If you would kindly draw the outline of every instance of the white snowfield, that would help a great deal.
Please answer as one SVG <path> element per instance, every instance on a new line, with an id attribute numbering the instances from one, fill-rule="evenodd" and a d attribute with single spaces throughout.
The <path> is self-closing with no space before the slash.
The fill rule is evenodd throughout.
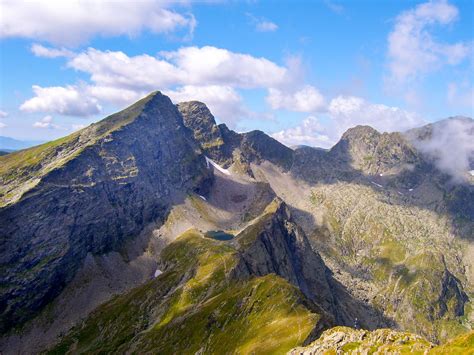
<path id="1" fill-rule="evenodd" d="M 469 172 L 471 176 L 474 176 L 474 170 L 470 170 Z"/>
<path id="2" fill-rule="evenodd" d="M 231 175 L 231 174 L 228 169 L 225 169 L 220 166 L 215 162 L 211 159 L 206 156 L 207 167 L 209 168 L 209 164 L 210 164 L 216 169 L 222 173 L 226 175 Z"/>
<path id="3" fill-rule="evenodd" d="M 379 184 L 374 182 L 375 181 L 371 181 L 371 183 L 379 187 L 379 188 L 383 188 L 383 186 Z"/>

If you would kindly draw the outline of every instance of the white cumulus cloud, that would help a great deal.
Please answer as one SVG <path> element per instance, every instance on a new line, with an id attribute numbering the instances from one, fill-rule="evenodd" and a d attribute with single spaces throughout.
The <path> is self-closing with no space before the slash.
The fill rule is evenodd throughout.
<path id="1" fill-rule="evenodd" d="M 414 8 L 400 14 L 396 19 L 394 28 L 388 36 L 388 52 L 389 84 L 395 86 L 406 83 L 423 75 L 436 70 L 445 65 L 455 65 L 467 58 L 472 48 L 468 44 L 460 42 L 454 43 L 443 43 L 436 40 L 432 33 L 434 25 L 446 26 L 454 22 L 458 16 L 458 9 L 444 0 L 438 0 L 420 4 Z"/>
<path id="2" fill-rule="evenodd" d="M 315 87 L 306 84 L 302 89 L 292 92 L 288 92 L 278 89 L 270 88 L 266 99 L 271 108 L 276 109 L 284 109 L 301 112 L 315 112 L 324 110 L 326 105 L 324 97 Z"/>
<path id="3" fill-rule="evenodd" d="M 462 119 L 450 119 L 434 124 L 432 133 L 430 139 L 415 141 L 417 148 L 434 159 L 437 167 L 442 171 L 450 175 L 456 181 L 460 181 L 464 180 L 466 175 L 471 169 L 470 162 L 474 160 L 474 121 L 468 118 Z"/>
<path id="4" fill-rule="evenodd" d="M 24 102 L 20 107 L 21 110 L 27 112 L 45 112 L 71 116 L 87 116 L 101 112 L 101 107 L 95 98 L 83 94 L 81 88 L 75 86 L 59 87 L 41 87 L 34 84 L 33 89 L 35 95 L 34 97 Z"/>
<path id="5" fill-rule="evenodd" d="M 34 0 L 30 1 L 2 0 L 0 4 L 0 10 L 2 17 L 0 24 L 0 37 L 19 37 L 45 41 L 59 45 L 71 46 L 83 43 L 97 35 L 104 36 L 114 36 L 123 35 L 134 36 L 145 30 L 155 33 L 169 33 L 183 28 L 191 36 L 196 24 L 196 20 L 192 14 L 182 14 L 170 8 L 171 1 L 151 0 L 130 1 L 126 0 L 87 0 L 75 1 L 53 0 Z"/>
<path id="6" fill-rule="evenodd" d="M 302 121 L 300 125 L 277 132 L 271 135 L 272 137 L 288 146 L 309 145 L 310 146 L 328 148 L 334 144 L 333 140 L 327 135 L 325 127 L 321 124 L 317 118 L 310 116 Z"/>
<path id="7" fill-rule="evenodd" d="M 55 124 L 54 125 L 53 119 L 50 115 L 46 116 L 39 121 L 36 121 L 33 125 L 33 127 L 37 128 L 46 129 L 55 129 L 59 128 L 59 126 Z"/>
<path id="8" fill-rule="evenodd" d="M 34 55 L 40 57 L 52 58 L 63 57 L 69 57 L 73 56 L 73 52 L 67 49 L 63 48 L 49 48 L 39 44 L 34 44 L 31 46 L 31 50 Z"/>
<path id="9" fill-rule="evenodd" d="M 98 112 L 100 107 L 99 103 L 129 104 L 150 92 L 158 89 L 168 94 L 176 101 L 196 99 L 207 103 L 219 119 L 232 124 L 241 116 L 252 114 L 243 108 L 242 101 L 238 90 L 278 88 L 290 88 L 294 86 L 299 75 L 297 62 L 291 61 L 285 65 L 279 65 L 265 58 L 257 57 L 210 46 L 203 47 L 183 47 L 175 51 L 161 52 L 156 56 L 146 54 L 130 56 L 120 51 L 104 51 L 91 48 L 67 58 L 67 67 L 90 75 L 88 84 L 43 88 L 38 86 L 32 87 L 36 95 L 21 106 L 23 111 L 55 113 L 82 116 Z M 308 86 L 299 91 L 292 92 L 293 102 L 288 102 L 286 107 L 291 109 L 292 104 L 296 110 L 313 110 L 321 99 L 317 90 Z M 62 50 L 54 51 L 50 48 L 34 47 L 38 54 L 54 56 L 62 54 Z"/>
<path id="10" fill-rule="evenodd" d="M 400 108 L 380 104 L 376 104 L 368 102 L 363 98 L 351 96 L 339 96 L 331 100 L 328 109 L 329 114 L 335 125 L 337 135 L 339 135 L 345 132 L 349 128 L 358 125 L 368 125 L 380 131 L 384 132 L 403 131 L 426 123 L 424 119 L 419 115 L 413 112 L 407 111 Z"/>

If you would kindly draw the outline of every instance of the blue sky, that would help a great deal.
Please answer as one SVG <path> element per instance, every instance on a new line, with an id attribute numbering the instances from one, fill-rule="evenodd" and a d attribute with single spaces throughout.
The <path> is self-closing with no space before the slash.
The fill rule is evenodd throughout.
<path id="1" fill-rule="evenodd" d="M 20 1 L 2 0 L 0 12 L 0 85 L 0 135 L 24 139 L 47 140 L 63 136 L 125 107 L 150 91 L 161 90 L 176 102 L 194 99 L 206 102 L 218 120 L 239 131 L 261 129 L 287 144 L 307 144 L 327 147 L 332 145 L 346 129 L 357 124 L 369 124 L 382 131 L 402 130 L 453 115 L 473 115 L 473 59 L 474 6 L 472 1 L 259 1 L 175 2 L 143 0 L 134 3 L 125 1 Z"/>

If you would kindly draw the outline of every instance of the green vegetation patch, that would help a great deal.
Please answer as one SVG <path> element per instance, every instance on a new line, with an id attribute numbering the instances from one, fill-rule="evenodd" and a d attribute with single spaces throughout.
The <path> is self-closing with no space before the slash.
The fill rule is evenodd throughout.
<path id="1" fill-rule="evenodd" d="M 312 306 L 299 290 L 280 277 L 272 275 L 241 281 L 231 279 L 229 275 L 237 261 L 237 252 L 232 245 L 205 237 L 195 230 L 189 230 L 164 249 L 161 256 L 165 266 L 163 274 L 143 285 L 102 305 L 80 326 L 73 329 L 50 353 L 61 354 L 71 351 L 75 353 L 121 353 L 128 352 L 193 354 L 200 351 L 207 354 L 240 353 L 283 353 L 302 343 L 309 335 L 320 319 L 320 315 L 312 311 Z"/>

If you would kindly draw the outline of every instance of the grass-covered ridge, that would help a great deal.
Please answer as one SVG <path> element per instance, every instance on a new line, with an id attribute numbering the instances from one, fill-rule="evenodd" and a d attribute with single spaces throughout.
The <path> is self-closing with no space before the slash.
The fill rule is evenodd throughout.
<path id="1" fill-rule="evenodd" d="M 152 93 L 124 110 L 109 116 L 98 122 L 62 138 L 33 147 L 15 152 L 6 155 L 0 156 L 0 207 L 8 204 L 17 200 L 27 191 L 36 185 L 41 179 L 44 176 L 56 168 L 60 167 L 80 154 L 85 149 L 111 133 L 134 121 L 140 114 L 143 110 L 145 106 L 157 93 Z"/>
<path id="2" fill-rule="evenodd" d="M 283 353 L 303 343 L 319 321 L 320 317 L 299 290 L 278 276 L 272 275 L 241 281 L 230 278 L 232 269 L 236 264 L 238 255 L 233 243 L 206 238 L 195 230 L 188 230 L 163 250 L 161 255 L 164 272 L 158 277 L 124 295 L 115 298 L 97 309 L 81 326 L 77 327 L 52 350 L 50 354 L 62 354 L 71 350 L 75 353 L 123 353 L 127 351 L 142 353 L 166 353 L 193 354 L 200 351 L 207 354 L 240 353 Z"/>

